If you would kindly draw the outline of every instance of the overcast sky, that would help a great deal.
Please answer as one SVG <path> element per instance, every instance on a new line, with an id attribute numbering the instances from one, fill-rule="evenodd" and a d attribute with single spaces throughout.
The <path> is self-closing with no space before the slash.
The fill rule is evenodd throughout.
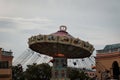
<path id="1" fill-rule="evenodd" d="M 4 48 L 6 50 L 10 50 L 10 49 L 14 52 L 14 56 L 20 55 L 22 53 L 28 48 L 28 43 L 27 45 L 28 38 L 32 36 L 32 35 L 45 34 L 49 34 L 58 31 L 60 25 L 66 25 L 68 29 L 67 30 L 69 33 L 75 37 L 78 37 L 83 40 L 88 41 L 92 44 L 93 44 L 96 50 L 101 49 L 107 44 L 111 44 L 120 43 L 120 0 L 0 0 L 0 47 Z"/>

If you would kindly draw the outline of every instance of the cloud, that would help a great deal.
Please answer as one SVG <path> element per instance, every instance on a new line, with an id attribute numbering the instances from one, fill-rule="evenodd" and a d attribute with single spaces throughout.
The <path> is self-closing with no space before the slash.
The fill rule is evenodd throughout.
<path id="1" fill-rule="evenodd" d="M 92 0 L 63 0 L 65 1 L 57 0 L 13 0 L 9 1 L 5 0 L 0 0 L 0 37 L 1 37 L 0 41 L 3 47 L 10 48 L 6 45 L 8 44 L 17 52 L 22 52 L 26 47 L 27 49 L 27 40 L 29 36 L 40 34 L 38 33 L 45 34 L 49 34 L 58 30 L 60 25 L 65 25 L 69 28 L 67 30 L 70 34 L 83 40 L 88 41 L 94 45 L 96 49 L 99 49 L 103 47 L 107 44 L 120 43 L 120 36 L 119 38 L 120 30 L 120 4 L 119 6 L 120 1 L 116 0 L 115 1 L 111 0 L 98 0 L 100 1 Z M 17 45 L 19 41 L 20 43 L 16 48 L 16 43 Z M 17 49 L 21 49 L 21 51 L 19 50 Z"/>
<path id="2" fill-rule="evenodd" d="M 45 28 L 45 26 L 52 24 L 52 21 L 46 18 L 29 18 L 15 17 L 0 17 L 0 32 L 11 32 L 22 30 L 20 31 L 24 30 L 22 31 L 26 30 L 30 30 L 38 28 L 37 29 Z"/>
<path id="3" fill-rule="evenodd" d="M 38 34 L 38 32 L 43 30 L 47 28 L 45 27 L 49 28 L 47 27 L 52 24 L 52 21 L 46 18 L 30 18 L 14 17 L 0 17 L 0 38 L 1 36 L 0 43 L 0 47 L 4 48 L 5 49 L 12 49 L 14 53 L 18 53 L 18 55 L 15 54 L 15 56 L 17 56 L 24 50 L 28 47 L 27 45 L 28 37 L 29 37 L 34 34 L 36 34 L 34 33 Z M 17 48 L 16 46 L 17 44 Z"/>

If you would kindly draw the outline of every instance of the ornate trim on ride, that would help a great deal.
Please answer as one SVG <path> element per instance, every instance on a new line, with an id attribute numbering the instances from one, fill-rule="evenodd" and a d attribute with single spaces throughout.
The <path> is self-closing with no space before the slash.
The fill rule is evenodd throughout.
<path id="1" fill-rule="evenodd" d="M 82 49 L 84 42 L 78 38 L 72 40 L 72 45 L 79 47 L 81 47 Z"/>
<path id="2" fill-rule="evenodd" d="M 41 43 L 45 42 L 52 43 L 58 43 L 70 45 L 82 48 L 90 52 L 91 54 L 94 50 L 93 44 L 92 46 L 89 42 L 87 42 L 83 41 L 78 38 L 69 38 L 65 36 L 61 36 L 47 35 L 39 35 L 35 36 L 31 36 L 33 37 L 29 38 L 28 43 L 30 45 L 37 43 Z"/>
<path id="3" fill-rule="evenodd" d="M 59 36 L 58 43 L 67 44 L 71 44 L 71 39 L 65 36 Z"/>
<path id="4" fill-rule="evenodd" d="M 57 40 L 57 36 L 50 35 L 46 35 L 46 41 L 44 42 L 55 42 L 53 43 L 57 42 L 58 38 Z"/>
<path id="5" fill-rule="evenodd" d="M 67 29 L 68 28 L 64 25 L 61 25 L 60 27 L 60 31 L 66 31 Z"/>

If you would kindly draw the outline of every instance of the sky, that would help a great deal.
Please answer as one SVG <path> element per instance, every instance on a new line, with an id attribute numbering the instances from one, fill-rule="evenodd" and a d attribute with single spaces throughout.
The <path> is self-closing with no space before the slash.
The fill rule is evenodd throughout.
<path id="1" fill-rule="evenodd" d="M 68 26 L 67 27 L 67 32 L 68 32 L 72 35 L 77 38 L 79 37 L 81 39 L 85 41 L 87 41 L 94 45 L 95 49 L 96 50 L 103 49 L 105 45 L 109 44 L 113 44 L 120 43 L 120 0 L 0 0 L 0 47 L 4 48 L 4 50 L 12 50 L 14 54 L 13 53 L 14 57 L 16 57 L 23 53 L 28 47 L 28 38 L 34 35 L 43 34 L 49 34 L 55 32 L 59 30 L 59 26 L 64 25 Z M 96 53 L 95 51 L 94 54 Z"/>

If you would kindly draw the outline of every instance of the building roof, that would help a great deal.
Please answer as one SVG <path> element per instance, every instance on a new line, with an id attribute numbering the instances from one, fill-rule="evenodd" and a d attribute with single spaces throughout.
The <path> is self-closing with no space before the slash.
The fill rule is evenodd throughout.
<path id="1" fill-rule="evenodd" d="M 120 43 L 116 44 L 106 45 L 104 48 L 104 50 L 109 50 L 116 49 L 120 48 Z"/>
<path id="2" fill-rule="evenodd" d="M 8 51 L 2 51 L 2 55 L 7 56 L 12 56 L 12 53 L 14 52 Z"/>
<path id="3" fill-rule="evenodd" d="M 96 49 L 97 53 L 107 53 L 111 52 L 120 51 L 120 43 L 115 44 L 107 45 L 103 48 L 105 49 L 97 50 Z"/>

